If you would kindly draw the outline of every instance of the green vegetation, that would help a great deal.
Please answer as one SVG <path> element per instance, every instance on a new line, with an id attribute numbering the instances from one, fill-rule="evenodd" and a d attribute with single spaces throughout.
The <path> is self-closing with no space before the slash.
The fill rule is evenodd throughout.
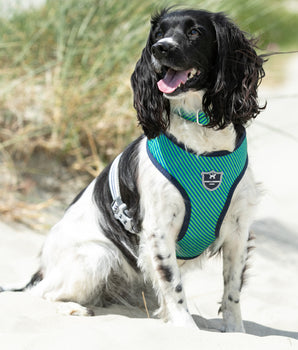
<path id="1" fill-rule="evenodd" d="M 44 154 L 49 159 L 57 159 L 70 170 L 92 175 L 96 175 L 112 157 L 139 133 L 132 105 L 132 96 L 130 86 L 130 76 L 147 38 L 150 14 L 163 7 L 175 4 L 178 1 L 120 0 L 50 0 L 42 7 L 12 14 L 8 19 L 1 18 L 0 25 L 0 160 L 8 162 L 20 181 L 25 174 L 38 171 L 28 167 L 20 168 L 17 161 L 21 159 L 27 162 L 38 154 Z M 225 12 L 244 30 L 260 37 L 259 46 L 265 49 L 269 44 L 282 49 L 292 47 L 297 43 L 298 15 L 290 13 L 282 0 L 204 0 L 200 1 L 186 0 L 185 6 Z"/>

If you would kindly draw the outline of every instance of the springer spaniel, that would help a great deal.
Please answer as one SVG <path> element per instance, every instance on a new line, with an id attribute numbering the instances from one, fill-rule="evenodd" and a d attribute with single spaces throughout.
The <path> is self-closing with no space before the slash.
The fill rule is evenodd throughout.
<path id="1" fill-rule="evenodd" d="M 27 286 L 22 289 L 49 300 L 78 303 L 76 312 L 71 304 L 72 313 L 87 314 L 92 312 L 85 306 L 96 305 L 104 306 L 110 303 L 134 303 L 144 289 L 152 287 L 159 303 L 158 316 L 176 325 L 196 327 L 188 309 L 181 278 L 184 267 L 196 263 L 204 256 L 222 252 L 223 262 L 224 290 L 221 306 L 225 331 L 244 332 L 239 300 L 250 246 L 249 227 L 258 192 L 248 164 L 245 127 L 249 121 L 257 116 L 262 108 L 258 103 L 257 88 L 264 75 L 263 58 L 256 53 L 254 40 L 249 38 L 223 14 L 197 10 L 164 10 L 152 17 L 149 37 L 131 79 L 137 116 L 144 134 L 128 146 L 113 164 L 109 166 L 84 190 L 74 199 L 61 220 L 51 230 L 42 249 L 40 267 Z M 119 189 L 113 195 L 113 186 Z"/>

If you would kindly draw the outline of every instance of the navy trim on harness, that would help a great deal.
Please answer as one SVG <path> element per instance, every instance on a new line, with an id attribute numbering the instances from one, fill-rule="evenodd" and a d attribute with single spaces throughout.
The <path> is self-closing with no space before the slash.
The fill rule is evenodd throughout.
<path id="1" fill-rule="evenodd" d="M 185 207 L 185 215 L 182 227 L 178 236 L 176 254 L 178 259 L 191 259 L 198 256 L 218 237 L 221 226 L 232 199 L 233 194 L 236 188 L 243 176 L 246 170 L 248 162 L 247 151 L 247 143 L 245 129 L 243 128 L 241 136 L 233 152 L 225 151 L 213 152 L 208 154 L 198 155 L 193 151 L 188 149 L 171 135 L 166 135 L 162 134 L 156 138 L 147 141 L 147 152 L 152 162 L 156 167 L 179 191 L 184 199 Z M 202 184 L 204 175 L 217 178 L 217 181 L 208 181 Z M 195 173 L 186 174 L 192 169 Z M 189 174 L 189 181 L 185 178 Z M 206 216 L 208 221 L 204 222 Z M 178 167 L 173 164 L 178 163 Z M 203 215 L 204 211 L 208 215 Z M 200 203 L 205 200 L 204 204 Z M 222 186 L 220 190 L 217 189 Z"/>

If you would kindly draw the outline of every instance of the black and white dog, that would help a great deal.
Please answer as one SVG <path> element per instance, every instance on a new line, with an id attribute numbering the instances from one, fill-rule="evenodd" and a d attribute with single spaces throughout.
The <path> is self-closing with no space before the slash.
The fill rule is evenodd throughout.
<path id="1" fill-rule="evenodd" d="M 257 88 L 264 75 L 263 58 L 256 53 L 254 41 L 250 39 L 222 13 L 192 10 L 171 10 L 166 9 L 152 17 L 149 38 L 131 78 L 134 97 L 134 106 L 144 134 L 125 149 L 114 168 L 114 180 L 120 187 L 120 201 L 112 211 L 111 204 L 113 200 L 109 182 L 111 164 L 83 191 L 76 197 L 61 220 L 53 227 L 46 240 L 41 255 L 40 268 L 25 289 L 48 300 L 78 303 L 76 313 L 88 314 L 87 306 L 123 302 L 133 303 L 139 296 L 145 285 L 151 285 L 159 302 L 159 315 L 164 319 L 177 325 L 196 326 L 188 310 L 181 278 L 185 266 L 194 265 L 204 256 L 222 252 L 223 260 L 224 291 L 221 307 L 225 331 L 244 331 L 239 302 L 250 244 L 249 224 L 257 196 L 257 189 L 247 161 L 226 199 L 227 203 L 216 220 L 220 223 L 214 233 L 214 238 L 205 250 L 189 258 L 180 257 L 177 244 L 183 228 L 186 233 L 190 220 L 189 210 L 192 206 L 172 175 L 161 171 L 152 160 L 147 143 L 156 140 L 162 135 L 174 145 L 199 158 L 233 154 L 243 137 L 247 122 L 258 115 L 261 109 L 257 99 Z M 205 185 L 206 196 L 219 190 L 226 176 L 223 171 L 223 178 Z M 204 198 L 198 194 L 202 217 L 209 221 L 210 208 L 205 208 Z M 128 207 L 122 213 L 122 222 L 117 219 L 122 202 Z M 193 181 L 202 184 L 201 174 L 191 175 Z M 217 173 L 211 164 L 207 170 L 215 179 Z M 201 112 L 207 119 L 207 123 L 201 124 L 198 117 Z M 206 229 L 198 224 L 198 232 Z"/>

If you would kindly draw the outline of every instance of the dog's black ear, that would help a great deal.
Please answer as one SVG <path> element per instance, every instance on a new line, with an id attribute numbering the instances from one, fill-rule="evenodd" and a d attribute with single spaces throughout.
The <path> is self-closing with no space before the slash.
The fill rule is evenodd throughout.
<path id="1" fill-rule="evenodd" d="M 167 129 L 169 125 L 169 104 L 168 100 L 164 98 L 162 93 L 159 90 L 157 84 L 158 78 L 152 64 L 151 55 L 151 48 L 153 44 L 152 35 L 152 28 L 147 42 L 146 46 L 143 50 L 141 57 L 137 63 L 131 78 L 131 82 L 134 95 L 134 106 L 137 112 L 137 115 L 139 122 L 143 129 L 145 134 L 149 138 L 154 138 Z M 152 27 L 159 21 L 160 16 L 156 15 L 152 18 Z"/>
<path id="2" fill-rule="evenodd" d="M 263 58 L 256 53 L 255 48 L 255 40 L 247 38 L 245 34 L 234 24 L 230 21 L 222 14 L 218 13 L 213 16 L 213 24 L 216 32 L 216 36 L 218 51 L 216 65 L 214 71 L 213 85 L 207 90 L 203 100 L 204 109 L 211 121 L 210 126 L 216 126 L 222 128 L 232 122 L 235 125 L 243 125 L 252 118 L 256 117 L 264 107 L 259 107 L 257 92 L 257 88 L 265 74 L 262 66 L 264 62 Z"/>

